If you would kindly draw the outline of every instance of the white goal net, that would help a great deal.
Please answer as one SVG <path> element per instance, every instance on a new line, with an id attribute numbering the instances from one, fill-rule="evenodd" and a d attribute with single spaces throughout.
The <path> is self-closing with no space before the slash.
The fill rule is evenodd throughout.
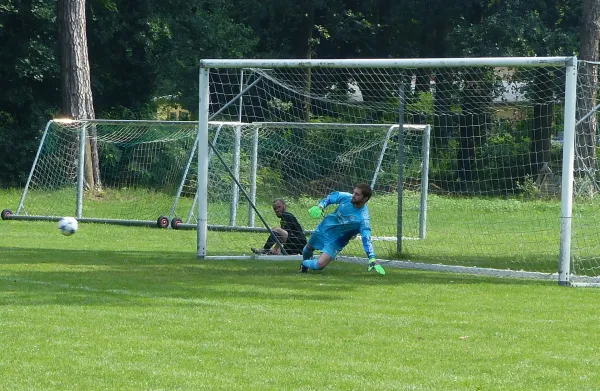
<path id="1" fill-rule="evenodd" d="M 403 266 L 495 274 L 558 279 L 562 285 L 572 280 L 570 258 L 585 260 L 586 268 L 580 267 L 582 277 L 598 275 L 594 261 L 599 249 L 580 238 L 594 208 L 587 202 L 575 223 L 580 232 L 572 232 L 573 174 L 574 151 L 569 144 L 574 140 L 577 62 L 575 58 L 510 58 L 415 60 L 203 60 L 200 75 L 200 146 L 203 142 L 203 124 L 210 120 L 225 121 L 285 123 L 284 131 L 262 137 L 261 144 L 271 159 L 258 174 L 258 182 L 278 191 L 257 192 L 257 202 L 267 204 L 275 197 L 283 197 L 309 231 L 318 224 L 307 216 L 306 209 L 333 190 L 350 191 L 357 182 L 370 182 L 375 155 L 365 147 L 381 150 L 381 135 L 372 135 L 366 129 L 346 128 L 342 134 L 294 124 L 319 123 L 344 123 L 364 126 L 398 124 L 401 130 L 391 139 L 395 142 L 373 187 L 374 196 L 369 203 L 374 237 L 385 238 L 374 243 L 379 258 Z M 209 187 L 207 202 L 199 206 L 198 257 L 217 255 L 226 248 L 204 228 L 216 215 Z M 422 185 L 422 137 L 409 142 L 408 124 L 429 126 L 427 203 L 416 202 Z M 418 220 L 412 213 L 425 212 L 426 235 L 405 235 Z M 358 261 L 364 256 L 360 241 L 352 242 L 341 254 Z M 209 165 L 200 158 L 199 178 Z M 264 216 L 273 215 L 265 206 Z M 277 221 L 270 218 L 267 223 L 276 225 Z M 344 161 L 344 171 L 336 167 Z"/>

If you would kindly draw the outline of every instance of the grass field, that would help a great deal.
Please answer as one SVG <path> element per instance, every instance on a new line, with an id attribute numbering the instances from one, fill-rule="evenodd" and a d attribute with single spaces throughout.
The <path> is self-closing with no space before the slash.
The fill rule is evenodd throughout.
<path id="1" fill-rule="evenodd" d="M 70 238 L 60 235 L 54 222 L 0 221 L 0 390 L 462 390 L 597 390 L 600 383 L 599 290 L 558 287 L 556 282 L 538 282 L 391 269 L 386 276 L 366 273 L 362 266 L 335 262 L 322 272 L 298 275 L 296 262 L 204 261 L 195 259 L 195 232 L 90 224 L 81 225 L 79 232 Z M 7 204 L 13 205 L 16 193 L 2 193 Z"/>
<path id="2" fill-rule="evenodd" d="M 512 198 L 442 196 L 431 194 L 427 203 L 426 236 L 424 240 L 404 240 L 402 254 L 398 255 L 395 241 L 379 241 L 374 244 L 378 258 L 408 260 L 427 263 L 557 273 L 560 248 L 561 205 L 558 199 L 529 201 Z M 169 216 L 174 201 L 172 196 L 147 190 L 147 189 L 106 189 L 99 197 L 86 193 L 83 202 L 83 217 L 156 221 L 159 215 Z M 600 209 L 600 198 L 588 202 L 575 203 L 574 211 L 572 245 L 573 271 L 577 274 L 592 276 L 600 275 L 600 234 L 596 217 Z M 74 189 L 53 191 L 29 191 L 24 213 L 31 215 L 65 216 L 74 214 L 76 202 Z M 249 253 L 251 247 L 261 247 L 265 240 L 265 232 L 249 233 L 209 231 L 206 251 L 210 255 L 237 255 Z M 375 195 L 369 203 L 373 236 L 396 238 L 398 198 L 395 194 Z M 419 193 L 406 191 L 403 202 L 402 237 L 419 238 Z M 296 199 L 288 199 L 290 211 L 296 214 L 306 230 L 313 230 L 319 221 L 309 218 L 306 211 L 319 200 L 303 197 Z M 230 202 L 210 200 L 208 212 L 209 225 L 230 225 Z M 271 208 L 271 198 L 259 199 L 258 208 L 269 225 L 274 226 L 279 223 Z M 7 198 L 0 207 L 16 211 L 20 197 L 20 191 L 0 191 L 0 199 Z M 180 198 L 175 214 L 186 221 L 193 202 L 193 198 Z M 240 201 L 237 210 L 236 225 L 247 226 L 249 206 Z M 361 240 L 354 240 L 341 255 L 364 256 Z M 256 217 L 254 226 L 263 227 L 262 222 Z"/>

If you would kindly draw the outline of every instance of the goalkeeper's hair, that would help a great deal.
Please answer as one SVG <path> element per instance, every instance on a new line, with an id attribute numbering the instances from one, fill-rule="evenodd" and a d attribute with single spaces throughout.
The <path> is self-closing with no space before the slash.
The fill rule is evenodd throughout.
<path id="1" fill-rule="evenodd" d="M 359 183 L 354 187 L 360 189 L 363 196 L 364 197 L 370 199 L 372 195 L 372 190 L 369 184 L 365 183 Z"/>

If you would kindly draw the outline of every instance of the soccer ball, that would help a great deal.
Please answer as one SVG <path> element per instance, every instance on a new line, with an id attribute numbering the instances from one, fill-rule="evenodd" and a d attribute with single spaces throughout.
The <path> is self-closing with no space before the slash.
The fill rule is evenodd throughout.
<path id="1" fill-rule="evenodd" d="M 61 233 L 66 236 L 69 236 L 77 232 L 78 227 L 78 223 L 76 219 L 72 217 L 64 217 L 60 219 L 58 223 L 58 227 Z"/>

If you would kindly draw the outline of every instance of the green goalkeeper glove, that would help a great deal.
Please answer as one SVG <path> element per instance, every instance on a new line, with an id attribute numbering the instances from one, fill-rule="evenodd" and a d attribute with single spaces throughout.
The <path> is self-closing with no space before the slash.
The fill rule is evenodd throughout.
<path id="1" fill-rule="evenodd" d="M 387 273 L 386 272 L 382 266 L 380 264 L 376 263 L 376 259 L 374 258 L 370 258 L 369 261 L 368 271 L 375 269 L 376 272 L 381 275 L 385 275 Z"/>
<path id="2" fill-rule="evenodd" d="M 318 205 L 311 207 L 308 211 L 308 212 L 311 217 L 316 219 L 321 217 L 323 216 L 323 212 L 319 205 L 318 207 Z"/>

